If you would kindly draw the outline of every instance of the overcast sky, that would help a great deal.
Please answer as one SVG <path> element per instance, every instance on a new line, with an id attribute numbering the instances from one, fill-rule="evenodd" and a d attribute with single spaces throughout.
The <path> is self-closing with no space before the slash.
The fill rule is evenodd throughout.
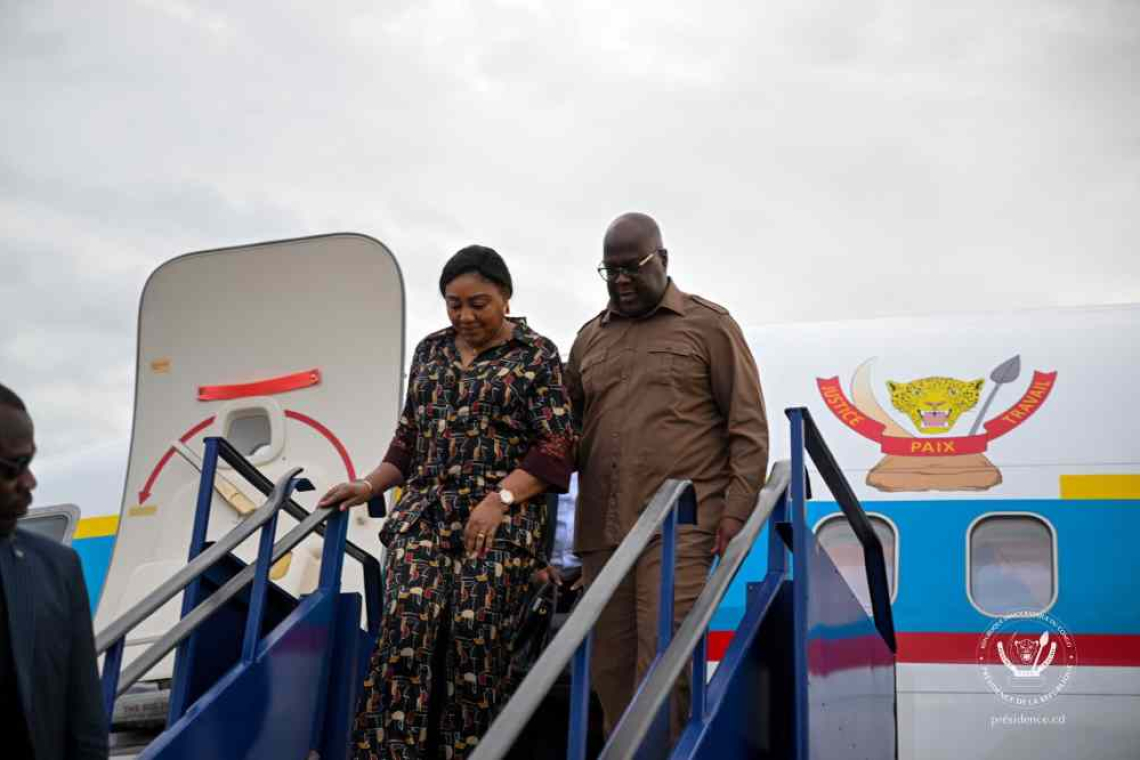
<path id="1" fill-rule="evenodd" d="M 607 221 L 624 210 L 643 210 L 660 219 L 677 284 L 727 305 L 744 324 L 1140 300 L 1140 86 L 1140 3 L 1130 0 L 963 0 L 794 0 L 742 3 L 500 2 L 218 3 L 159 0 L 107 3 L 0 0 L 0 273 L 0 380 L 25 396 L 38 423 L 43 497 L 68 498 L 50 478 L 78 461 L 113 463 L 117 503 L 131 420 L 137 302 L 146 276 L 161 262 L 183 252 L 334 231 L 361 231 L 385 241 L 401 261 L 408 287 L 410 341 L 445 321 L 435 285 L 441 263 L 461 245 L 478 241 L 499 249 L 513 269 L 517 294 L 512 306 L 567 351 L 577 327 L 603 305 L 605 288 L 593 271 Z"/>

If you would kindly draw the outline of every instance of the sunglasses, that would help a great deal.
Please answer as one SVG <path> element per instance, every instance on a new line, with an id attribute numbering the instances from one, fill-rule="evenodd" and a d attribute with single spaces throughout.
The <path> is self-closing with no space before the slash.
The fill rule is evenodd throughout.
<path id="1" fill-rule="evenodd" d="M 35 454 L 31 454 L 11 459 L 0 457 L 0 473 L 4 478 L 13 480 L 18 478 L 24 474 L 29 468 Z"/>

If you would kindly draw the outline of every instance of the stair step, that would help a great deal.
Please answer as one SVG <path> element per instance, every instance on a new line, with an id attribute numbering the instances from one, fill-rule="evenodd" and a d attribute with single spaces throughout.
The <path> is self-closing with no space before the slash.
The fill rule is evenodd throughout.
<path id="1" fill-rule="evenodd" d="M 147 732 L 151 731 L 160 732 L 165 727 L 169 711 L 170 689 L 151 684 L 140 684 L 116 699 L 112 719 L 112 729 L 116 731 L 132 732 L 137 731 Z"/>
<path id="2" fill-rule="evenodd" d="M 120 760 L 130 760 L 141 754 L 145 749 L 161 732 L 161 728 L 156 730 L 146 731 L 139 730 L 135 731 L 115 731 L 110 734 L 110 757 L 116 758 Z"/>

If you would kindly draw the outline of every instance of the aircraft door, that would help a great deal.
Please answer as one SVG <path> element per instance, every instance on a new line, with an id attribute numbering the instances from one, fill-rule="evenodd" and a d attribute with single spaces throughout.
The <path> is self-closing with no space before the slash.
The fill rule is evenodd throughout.
<path id="1" fill-rule="evenodd" d="M 95 620 L 99 631 L 186 563 L 196 501 L 204 437 L 224 435 L 271 480 L 300 465 L 317 490 L 293 495 L 295 500 L 310 511 L 329 485 L 367 473 L 380 461 L 394 430 L 402 399 L 404 352 L 404 288 L 396 259 L 382 243 L 362 235 L 340 234 L 189 254 L 165 263 L 151 276 L 141 298 L 134 427 L 117 539 Z M 227 465 L 219 461 L 207 539 L 219 539 L 265 499 Z M 272 578 L 292 594 L 311 592 L 319 575 L 320 537 L 311 536 L 273 567 Z M 129 639 L 124 658 L 128 661 L 177 620 L 182 602 L 177 598 Z M 350 521 L 349 540 L 380 557 L 379 521 L 360 508 Z M 345 561 L 344 589 L 360 591 L 364 585 L 358 563 Z M 237 550 L 247 562 L 256 557 L 257 533 Z M 297 524 L 284 511 L 278 520 L 278 538 Z M 169 678 L 170 658 L 147 678 Z"/>

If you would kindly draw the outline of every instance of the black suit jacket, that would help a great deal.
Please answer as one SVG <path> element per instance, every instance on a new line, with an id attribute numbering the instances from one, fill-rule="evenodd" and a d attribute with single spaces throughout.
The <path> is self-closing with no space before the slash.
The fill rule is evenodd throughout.
<path id="1" fill-rule="evenodd" d="M 105 760 L 108 756 L 108 734 L 94 649 L 93 630 L 86 588 L 78 556 L 71 548 L 19 529 L 9 538 L 0 538 L 0 573 L 7 602 L 10 641 L 23 710 L 36 760 Z"/>

